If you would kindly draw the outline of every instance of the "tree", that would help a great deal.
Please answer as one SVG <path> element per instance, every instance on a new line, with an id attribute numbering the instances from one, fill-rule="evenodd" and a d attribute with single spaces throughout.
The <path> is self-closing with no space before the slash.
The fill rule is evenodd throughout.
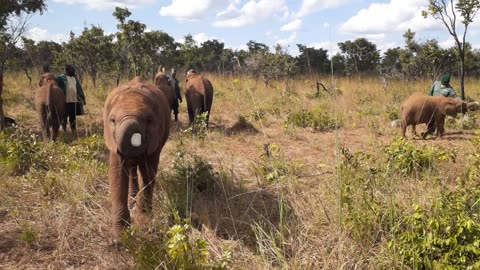
<path id="1" fill-rule="evenodd" d="M 217 40 L 207 40 L 201 44 L 200 50 L 203 66 L 203 70 L 211 72 L 220 70 L 222 63 L 222 55 L 224 48 L 224 43 Z"/>
<path id="2" fill-rule="evenodd" d="M 113 36 L 109 35 L 105 35 L 103 29 L 97 26 L 92 26 L 89 28 L 85 27 L 80 36 L 75 37 L 72 32 L 70 41 L 64 45 L 64 50 L 62 54 L 57 54 L 57 65 L 70 63 L 74 63 L 78 70 L 90 76 L 95 87 L 96 85 L 97 77 L 102 70 L 110 69 L 110 64 L 113 57 L 113 48 L 112 44 Z"/>
<path id="3" fill-rule="evenodd" d="M 296 57 L 297 65 L 300 70 L 300 72 L 304 73 L 308 71 L 311 77 L 313 72 L 320 73 L 330 73 L 330 62 L 328 58 L 328 50 L 323 49 L 321 48 L 317 49 L 300 44 L 297 44 L 300 54 Z"/>
<path id="4" fill-rule="evenodd" d="M 355 73 L 355 74 L 364 73 L 373 70 L 375 70 L 380 59 L 380 55 L 375 44 L 371 42 L 364 38 L 359 38 L 352 42 L 350 40 L 338 43 L 338 45 L 345 57 L 345 62 L 348 74 Z"/>
<path id="5" fill-rule="evenodd" d="M 429 3 L 428 10 L 422 11 L 422 15 L 426 18 L 430 15 L 434 18 L 441 21 L 447 29 L 450 35 L 454 38 L 460 61 L 460 77 L 461 99 L 465 99 L 464 85 L 465 75 L 465 56 L 466 34 L 469 26 L 473 21 L 473 20 L 480 8 L 480 0 L 457 0 L 455 5 L 453 0 L 428 0 Z M 462 35 L 460 38 L 457 32 L 457 16 L 461 16 L 461 22 L 464 26 Z"/>
<path id="6" fill-rule="evenodd" d="M 38 12 L 36 11 L 42 12 L 47 8 L 44 0 L 29 1 L 21 0 L 2 0 L 0 3 L 0 66 L 0 131 L 4 129 L 4 115 L 2 93 L 3 95 L 3 79 L 5 67 L 5 64 L 10 56 L 10 53 L 12 49 L 26 30 L 28 17 L 19 20 L 17 24 L 11 24 L 10 31 L 6 31 L 5 28 L 9 20 L 8 18 L 12 15 L 19 17 L 22 12 L 28 14 Z"/>
<path id="7" fill-rule="evenodd" d="M 183 65 L 185 70 L 194 69 L 199 69 L 201 66 L 201 59 L 197 56 L 200 54 L 199 49 L 196 42 L 191 34 L 187 34 L 185 37 L 184 43 L 180 45 L 180 56 L 182 64 Z"/>
<path id="8" fill-rule="evenodd" d="M 144 38 L 144 34 L 146 27 L 146 25 L 137 21 L 130 20 L 126 21 L 126 20 L 132 13 L 126 8 L 116 7 L 113 15 L 119 22 L 116 27 L 121 31 L 117 33 L 117 42 L 120 46 L 121 50 L 117 52 L 120 60 L 126 63 L 127 72 L 127 76 L 130 77 L 131 69 L 135 70 L 134 71 L 134 76 L 139 75 L 139 61 L 142 54 L 141 50 L 143 45 Z"/>

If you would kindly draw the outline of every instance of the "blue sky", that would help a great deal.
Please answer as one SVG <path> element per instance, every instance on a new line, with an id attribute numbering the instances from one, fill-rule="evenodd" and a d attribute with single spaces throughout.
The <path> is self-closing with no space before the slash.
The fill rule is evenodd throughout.
<path id="1" fill-rule="evenodd" d="M 376 1 L 356 0 L 47 0 L 48 11 L 41 15 L 34 15 L 30 22 L 30 29 L 28 35 L 36 41 L 43 40 L 66 41 L 70 31 L 79 34 L 85 26 L 99 25 L 108 33 L 116 32 L 116 21 L 112 14 L 116 6 L 128 7 L 132 13 L 131 18 L 145 23 L 148 29 L 165 31 L 179 41 L 189 32 L 200 43 L 209 39 L 217 39 L 234 49 L 244 48 L 249 39 L 272 46 L 279 43 L 286 47 L 291 54 L 297 54 L 297 43 L 323 48 L 334 52 L 338 51 L 336 43 L 361 37 L 365 37 L 376 44 L 380 50 L 403 45 L 403 34 L 409 27 L 417 33 L 416 38 L 420 40 L 436 38 L 444 48 L 453 46 L 453 40 L 439 21 L 432 18 L 424 19 L 420 12 L 425 9 L 428 0 L 380 0 Z M 480 15 L 469 29 L 468 39 L 474 47 L 480 47 Z"/>

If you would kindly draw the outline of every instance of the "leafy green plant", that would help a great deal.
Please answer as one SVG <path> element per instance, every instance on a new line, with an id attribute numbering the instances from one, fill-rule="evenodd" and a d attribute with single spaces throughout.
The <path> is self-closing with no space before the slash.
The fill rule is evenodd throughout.
<path id="1" fill-rule="evenodd" d="M 406 266 L 416 269 L 480 269 L 480 214 L 480 184 L 478 180 L 480 176 L 480 133 L 472 142 L 475 147 L 475 151 L 470 157 L 467 165 L 454 191 L 445 186 L 440 195 L 429 208 L 416 205 L 412 207 L 413 212 L 402 219 L 392 230 L 392 237 L 388 244 L 389 248 L 398 255 Z"/>
<path id="2" fill-rule="evenodd" d="M 208 117 L 208 112 L 203 112 L 205 113 L 198 114 L 195 118 L 195 120 L 193 126 L 186 130 L 191 133 L 195 136 L 195 137 L 203 141 L 205 140 L 208 132 L 208 127 L 207 123 Z"/>
<path id="3" fill-rule="evenodd" d="M 388 163 L 390 167 L 404 175 L 423 172 L 429 170 L 435 170 L 437 163 L 447 160 L 455 161 L 456 155 L 456 151 L 448 151 L 432 146 L 426 146 L 418 147 L 403 138 L 397 137 L 393 141 L 386 149 Z"/>
<path id="4" fill-rule="evenodd" d="M 386 106 L 385 111 L 385 116 L 388 120 L 392 121 L 395 120 L 400 119 L 400 115 L 399 108 L 401 106 L 394 104 L 390 104 Z"/>
<path id="5" fill-rule="evenodd" d="M 11 174 L 23 174 L 32 169 L 47 169 L 49 165 L 48 160 L 40 144 L 38 136 L 31 131 L 23 128 L 18 127 L 18 128 L 10 130 L 0 134 L 0 168 Z"/>

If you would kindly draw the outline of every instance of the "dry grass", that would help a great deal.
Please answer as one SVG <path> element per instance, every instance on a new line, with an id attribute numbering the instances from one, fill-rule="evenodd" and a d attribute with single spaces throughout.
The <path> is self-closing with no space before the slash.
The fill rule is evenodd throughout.
<path id="1" fill-rule="evenodd" d="M 372 243 L 354 238 L 355 228 L 347 223 L 347 211 L 341 201 L 343 181 L 349 180 L 339 173 L 339 164 L 343 159 L 340 148 L 347 148 L 352 153 L 361 151 L 380 161 L 385 155 L 385 149 L 399 133 L 399 129 L 390 127 L 389 113 L 398 108 L 403 98 L 415 92 L 426 92 L 430 81 L 392 82 L 386 92 L 378 79 L 346 78 L 336 79 L 332 84 L 342 92 L 332 95 L 325 92 L 315 99 L 315 81 L 303 77 L 287 82 L 274 82 L 267 88 L 251 79 L 210 76 L 215 89 L 210 129 L 204 142 L 183 132 L 187 127 L 186 103 L 181 103 L 180 126 L 172 130 L 171 136 L 162 153 L 153 219 L 136 225 L 151 239 L 156 237 L 156 229 L 172 222 L 168 190 L 174 188 L 178 173 L 173 166 L 176 154 L 184 150 L 189 163 L 194 155 L 212 165 L 211 186 L 189 198 L 190 207 L 182 214 L 203 230 L 194 230 L 191 236 L 208 240 L 211 260 L 219 260 L 226 250 L 232 250 L 232 260 L 229 266 L 233 269 L 362 269 L 399 268 L 398 258 L 387 250 L 385 232 L 378 231 L 378 241 Z M 104 99 L 114 83 L 105 83 L 95 89 L 88 81 L 83 84 L 87 97 L 87 114 L 79 119 L 79 139 L 67 134 L 58 146 L 41 144 L 50 156 L 50 171 L 34 170 L 22 175 L 0 172 L 0 193 L 0 269 L 131 269 L 139 266 L 130 252 L 109 248 L 109 201 L 106 150 L 101 144 L 102 126 L 101 114 Z M 457 151 L 456 163 L 446 162 L 439 164 L 438 171 L 425 175 L 401 176 L 395 174 L 385 183 L 377 185 L 380 199 L 397 205 L 400 216 L 414 203 L 427 206 L 437 195 L 441 185 L 454 186 L 470 152 L 473 131 L 447 130 L 446 138 L 426 141 L 412 140 L 415 145 L 439 146 Z M 33 87 L 20 75 L 7 74 L 5 89 L 6 113 L 17 120 L 18 124 L 39 134 L 38 120 L 33 108 Z M 340 129 L 321 132 L 285 124 L 288 115 L 302 109 L 324 111 L 344 122 Z M 478 81 L 466 80 L 467 93 L 477 99 L 473 90 Z M 273 150 L 273 158 L 265 157 L 265 144 Z M 327 85 L 332 85 L 330 79 L 323 78 Z"/>

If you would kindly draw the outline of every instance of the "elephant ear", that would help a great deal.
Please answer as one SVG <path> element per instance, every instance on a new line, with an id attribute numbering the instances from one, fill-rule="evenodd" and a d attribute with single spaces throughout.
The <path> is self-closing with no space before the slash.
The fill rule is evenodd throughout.
<path id="1" fill-rule="evenodd" d="M 124 85 L 116 88 L 107 96 L 104 107 L 103 111 L 104 133 L 104 140 L 107 147 L 110 151 L 116 152 L 117 148 L 117 146 L 113 138 L 113 134 L 111 128 L 110 117 L 110 113 L 114 106 L 118 98 L 118 93 L 123 90 L 127 89 L 130 87 Z"/>

